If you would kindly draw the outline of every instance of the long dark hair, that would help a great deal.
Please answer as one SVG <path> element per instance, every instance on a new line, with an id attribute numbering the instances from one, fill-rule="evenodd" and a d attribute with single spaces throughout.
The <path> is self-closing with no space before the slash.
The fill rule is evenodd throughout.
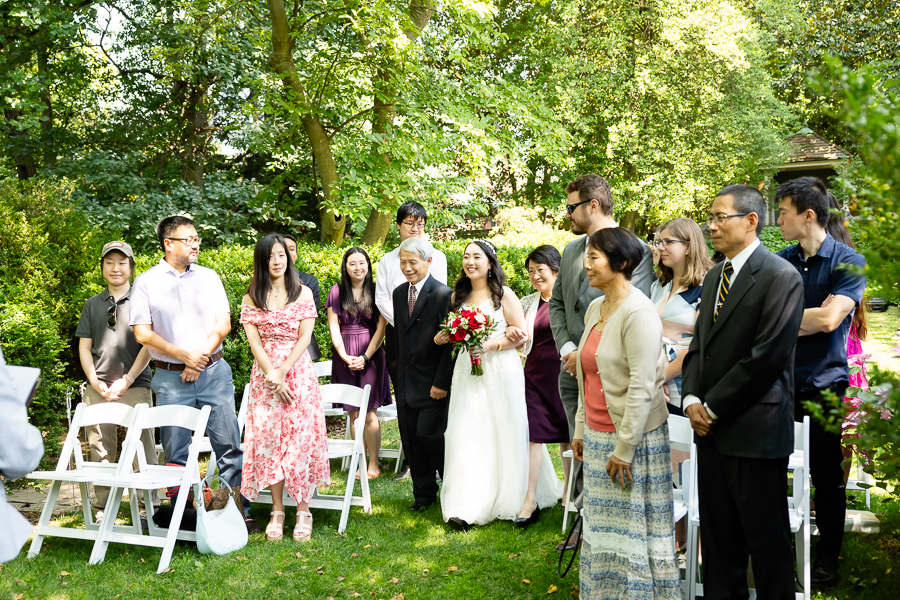
<path id="1" fill-rule="evenodd" d="M 374 304 L 375 284 L 373 279 L 371 261 L 366 251 L 360 247 L 351 247 L 344 253 L 341 265 L 341 278 L 339 284 L 340 305 L 343 311 L 354 316 L 358 315 L 369 318 L 373 313 Z M 354 302 L 351 278 L 347 270 L 347 262 L 350 256 L 357 253 L 362 254 L 365 258 L 368 266 L 367 273 L 363 281 L 363 290 L 359 303 Z"/>
<path id="2" fill-rule="evenodd" d="M 498 261 L 493 245 L 489 242 L 482 240 L 474 240 L 465 246 L 476 244 L 484 253 L 489 260 L 488 282 L 491 293 L 492 303 L 495 310 L 500 308 L 503 295 L 503 289 L 506 284 L 505 274 Z M 459 310 L 468 299 L 472 291 L 472 284 L 463 267 L 454 287 L 453 302 L 452 310 Z"/>
<path id="3" fill-rule="evenodd" d="M 275 244 L 279 245 L 284 249 L 287 260 L 287 264 L 284 276 L 285 286 L 288 296 L 287 304 L 294 302 L 301 295 L 302 287 L 290 254 L 287 250 L 284 238 L 279 234 L 273 233 L 264 237 L 257 242 L 254 251 L 254 259 L 253 276 L 247 292 L 256 307 L 268 310 L 267 299 L 272 286 L 269 271 L 269 261 Z"/>
<path id="4" fill-rule="evenodd" d="M 845 224 L 845 218 L 842 210 L 835 196 L 829 191 L 827 197 L 830 211 L 827 222 L 825 226 L 826 231 L 837 241 L 850 247 L 856 250 L 856 246 Z M 857 336 L 861 341 L 865 341 L 867 336 L 867 327 L 866 310 L 867 300 L 864 295 L 856 310 L 851 325 L 856 325 Z"/>

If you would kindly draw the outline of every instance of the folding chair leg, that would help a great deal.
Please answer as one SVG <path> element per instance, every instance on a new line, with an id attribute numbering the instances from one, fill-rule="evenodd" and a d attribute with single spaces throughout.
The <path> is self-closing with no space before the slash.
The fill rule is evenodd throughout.
<path id="1" fill-rule="evenodd" d="M 142 535 L 143 533 L 140 521 L 140 511 L 138 497 L 138 491 L 135 489 L 129 489 L 129 503 L 132 520 L 132 527 L 136 535 Z"/>
<path id="2" fill-rule="evenodd" d="M 99 526 L 94 519 L 89 493 L 89 487 L 87 483 L 83 482 L 79 484 L 81 491 L 82 503 L 82 511 L 86 530 L 87 529 L 97 529 Z"/>
<path id="3" fill-rule="evenodd" d="M 109 496 L 104 511 L 104 517 L 100 524 L 97 537 L 94 543 L 88 564 L 99 564 L 103 562 L 108 548 L 109 543 L 108 536 L 114 531 L 116 517 L 118 513 L 120 506 L 124 489 L 117 487 L 110 487 Z"/>
<path id="4" fill-rule="evenodd" d="M 371 501 L 369 481 L 367 473 L 367 465 L 364 454 L 359 457 L 358 470 L 360 474 L 360 478 L 364 512 L 369 515 L 372 511 L 372 505 Z"/>
<path id="5" fill-rule="evenodd" d="M 188 494 L 189 490 L 189 486 L 182 485 L 179 490 L 173 510 L 172 518 L 167 532 L 165 544 L 163 547 L 161 556 L 157 571 L 158 575 L 167 570 L 173 553 L 175 544 L 186 504 Z M 203 499 L 199 484 L 194 484 L 195 490 L 195 498 L 199 499 Z"/>
<path id="6" fill-rule="evenodd" d="M 359 455 L 354 453 L 350 460 L 350 468 L 348 472 L 347 482 L 343 502 L 339 524 L 338 533 L 342 533 L 345 531 L 349 515 L 349 511 L 351 504 L 355 479 L 354 474 L 359 468 Z M 366 477 L 366 473 L 361 473 L 361 478 Z"/>
<path id="7" fill-rule="evenodd" d="M 161 535 L 159 527 L 158 529 L 153 519 L 155 512 L 153 504 L 153 496 L 157 493 L 155 489 L 151 492 L 150 490 L 143 490 L 145 501 L 145 509 L 147 516 L 148 534 L 151 536 L 159 536 Z"/>
<path id="8" fill-rule="evenodd" d="M 568 531 L 567 527 L 571 504 L 574 502 L 574 483 L 575 477 L 571 476 L 571 470 L 566 492 L 566 505 L 564 508 L 564 518 L 562 526 L 562 530 L 564 533 Z"/>
<path id="9" fill-rule="evenodd" d="M 49 526 L 49 522 L 52 517 L 54 508 L 57 501 L 61 483 L 60 481 L 53 481 L 43 507 L 39 522 L 34 534 L 33 540 L 28 553 L 28 558 L 34 558 L 39 553 L 44 537 L 42 530 Z"/>
<path id="10" fill-rule="evenodd" d="M 403 445 L 401 441 L 398 457 L 395 464 L 395 474 L 399 474 L 403 461 L 405 457 L 403 450 Z"/>
<path id="11" fill-rule="evenodd" d="M 685 598 L 689 600 L 694 600 L 696 593 L 699 561 L 698 560 L 699 547 L 698 542 L 699 538 L 698 529 L 690 526 L 689 515 L 686 518 L 687 539 L 686 544 L 687 551 L 686 556 L 685 593 Z"/>

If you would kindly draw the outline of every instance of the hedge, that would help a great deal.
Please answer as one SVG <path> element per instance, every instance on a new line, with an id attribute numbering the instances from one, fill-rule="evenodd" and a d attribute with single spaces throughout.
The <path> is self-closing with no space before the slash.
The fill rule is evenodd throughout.
<path id="1" fill-rule="evenodd" d="M 72 394 L 84 379 L 78 359 L 74 334 L 81 308 L 86 298 L 101 291 L 105 285 L 99 270 L 99 250 L 106 241 L 121 238 L 121 232 L 90 225 L 84 215 L 67 200 L 71 190 L 64 182 L 25 184 L 0 180 L 0 302 L 0 342 L 9 363 L 36 366 L 42 369 L 42 385 L 32 407 L 31 418 L 37 426 L 51 430 L 64 423 L 66 394 Z M 232 308 L 232 332 L 224 342 L 224 355 L 233 368 L 238 396 L 248 380 L 253 359 L 242 328 L 238 322 L 240 302 L 252 276 L 252 246 L 226 245 L 201 252 L 199 263 L 215 270 L 222 279 Z M 511 288 L 520 296 L 532 293 L 524 262 L 528 253 L 544 239 L 561 246 L 571 235 L 547 230 L 527 235 L 519 234 L 497 239 L 498 256 Z M 339 281 L 341 259 L 346 248 L 299 242 L 297 266 L 319 278 L 323 302 L 331 287 Z M 461 273 L 461 259 L 467 240 L 460 239 L 435 245 L 446 254 L 451 285 Z M 318 318 L 316 325 L 316 334 L 325 357 L 330 357 L 331 347 L 326 319 Z M 159 251 L 136 256 L 136 275 L 156 264 L 161 257 Z M 767 227 L 762 240 L 773 250 L 786 245 L 777 228 Z M 389 248 L 371 246 L 368 250 L 374 266 Z"/>

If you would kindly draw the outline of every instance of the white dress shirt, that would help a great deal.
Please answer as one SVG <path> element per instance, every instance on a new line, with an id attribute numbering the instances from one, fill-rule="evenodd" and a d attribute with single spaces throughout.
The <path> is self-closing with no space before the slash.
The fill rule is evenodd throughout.
<path id="1" fill-rule="evenodd" d="M 393 310 L 392 297 L 393 292 L 396 287 L 408 281 L 400 268 L 399 247 L 382 257 L 378 264 L 376 274 L 376 281 L 375 302 L 378 309 L 391 326 L 395 325 Z M 443 284 L 447 285 L 447 263 L 446 256 L 435 248 L 428 274 Z M 427 281 L 427 276 L 417 286 L 417 294 L 421 289 L 421 284 Z"/>
<path id="2" fill-rule="evenodd" d="M 760 244 L 760 240 L 757 238 L 730 260 L 733 268 L 732 282 L 736 281 L 741 270 L 749 258 Z M 683 398 L 682 409 L 686 410 L 688 406 L 702 402 L 698 397 L 692 394 L 689 394 Z M 711 418 L 717 419 L 717 416 L 713 413 L 705 402 L 703 404 Z M 717 287 L 716 298 L 719 296 L 722 284 L 722 278 L 721 276 Z"/>

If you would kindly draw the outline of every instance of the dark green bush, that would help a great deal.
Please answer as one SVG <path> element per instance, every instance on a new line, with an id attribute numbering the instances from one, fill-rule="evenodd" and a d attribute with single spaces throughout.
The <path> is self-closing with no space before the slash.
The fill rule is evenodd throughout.
<path id="1" fill-rule="evenodd" d="M 66 201 L 72 189 L 65 183 L 37 182 L 25 183 L 7 179 L 0 181 L 0 277 L 0 340 L 7 362 L 38 367 L 42 369 L 42 383 L 31 409 L 31 421 L 45 429 L 65 422 L 65 393 L 77 386 L 80 369 L 73 340 L 75 327 L 85 298 L 95 292 L 91 280 L 99 262 L 99 251 L 103 244 L 116 236 L 104 229 L 90 226 L 82 213 Z"/>

